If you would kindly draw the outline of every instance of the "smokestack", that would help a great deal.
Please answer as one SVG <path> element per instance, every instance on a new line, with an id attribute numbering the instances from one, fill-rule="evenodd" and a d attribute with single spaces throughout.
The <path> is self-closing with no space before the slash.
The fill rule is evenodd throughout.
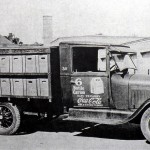
<path id="1" fill-rule="evenodd" d="M 52 33 L 52 16 L 43 16 L 43 40 L 44 46 L 50 46 L 50 42 L 51 42 L 53 37 L 51 36 L 53 36 Z"/>

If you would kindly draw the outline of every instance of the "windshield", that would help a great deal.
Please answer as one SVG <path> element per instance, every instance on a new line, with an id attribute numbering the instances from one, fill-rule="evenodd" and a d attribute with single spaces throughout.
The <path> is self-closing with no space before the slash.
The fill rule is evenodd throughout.
<path id="1" fill-rule="evenodd" d="M 135 57 L 136 59 L 135 55 L 132 54 L 132 55 L 128 53 L 118 53 L 120 54 L 115 53 L 111 53 L 110 60 L 110 68 L 111 70 L 118 69 L 121 71 L 125 70 L 126 69 L 130 69 L 135 70 L 136 68 L 136 61 Z"/>

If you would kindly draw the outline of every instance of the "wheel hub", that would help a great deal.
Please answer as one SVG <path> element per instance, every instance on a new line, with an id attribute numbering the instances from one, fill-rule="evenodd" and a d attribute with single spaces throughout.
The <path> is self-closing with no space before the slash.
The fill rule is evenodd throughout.
<path id="1" fill-rule="evenodd" d="M 11 111 L 8 107 L 2 106 L 0 108 L 0 126 L 3 128 L 8 128 L 12 125 L 13 121 L 13 116 Z"/>

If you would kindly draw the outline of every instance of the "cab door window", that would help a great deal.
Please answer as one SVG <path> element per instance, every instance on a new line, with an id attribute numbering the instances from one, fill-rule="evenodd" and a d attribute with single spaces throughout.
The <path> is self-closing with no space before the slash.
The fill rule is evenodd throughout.
<path id="1" fill-rule="evenodd" d="M 91 72 L 99 72 L 103 71 L 102 72 L 106 71 L 106 50 L 102 48 L 94 47 L 73 47 L 73 71 L 76 72 L 86 72 L 90 71 Z"/>

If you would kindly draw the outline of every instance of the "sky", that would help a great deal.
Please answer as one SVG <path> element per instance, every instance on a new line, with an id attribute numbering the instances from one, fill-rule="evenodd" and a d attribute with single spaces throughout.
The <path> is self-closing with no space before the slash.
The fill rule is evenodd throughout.
<path id="1" fill-rule="evenodd" d="M 140 36 L 145 37 L 150 36 L 150 0 L 0 0 L 0 35 L 8 35 L 8 33 L 14 33 L 16 37 L 19 37 L 23 43 L 34 43 L 36 42 L 43 43 L 43 19 L 42 21 L 44 15 L 49 15 L 53 17 L 53 39 L 60 37 L 71 36 L 93 35 L 100 34 L 114 36 Z"/>

